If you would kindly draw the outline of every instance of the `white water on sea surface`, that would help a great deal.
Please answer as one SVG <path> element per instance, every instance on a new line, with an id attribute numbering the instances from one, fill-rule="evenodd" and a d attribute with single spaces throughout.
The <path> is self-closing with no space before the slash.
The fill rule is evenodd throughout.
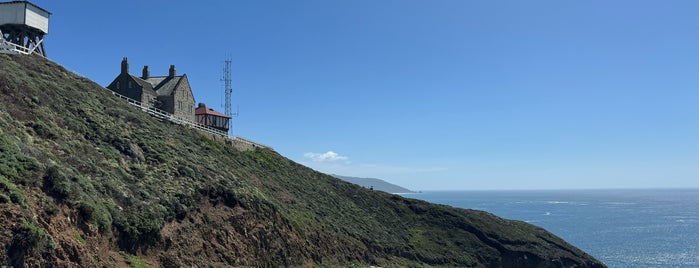
<path id="1" fill-rule="evenodd" d="M 544 228 L 561 237 L 575 246 L 587 252 L 610 267 L 699 267 L 699 189 L 665 190 L 595 190 L 557 191 L 461 191 L 427 192 L 405 196 L 458 207 L 484 210 L 505 218 L 524 221 Z"/>

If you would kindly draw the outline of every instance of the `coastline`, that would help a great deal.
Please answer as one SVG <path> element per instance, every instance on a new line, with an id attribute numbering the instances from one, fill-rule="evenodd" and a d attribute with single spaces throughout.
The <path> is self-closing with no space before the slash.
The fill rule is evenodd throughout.
<path id="1" fill-rule="evenodd" d="M 644 188 L 640 189 L 621 189 L 531 190 L 423 191 L 421 195 L 410 194 L 403 196 L 456 207 L 486 211 L 504 218 L 523 221 L 539 226 L 557 235 L 595 257 L 610 267 L 699 267 L 699 227 L 699 188 Z"/>

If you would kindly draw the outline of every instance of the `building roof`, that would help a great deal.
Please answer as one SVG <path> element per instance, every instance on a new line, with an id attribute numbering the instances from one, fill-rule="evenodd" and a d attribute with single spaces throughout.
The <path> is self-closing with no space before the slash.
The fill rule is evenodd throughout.
<path id="1" fill-rule="evenodd" d="M 149 77 L 148 79 L 144 79 L 138 76 L 134 75 L 130 75 L 140 86 L 144 88 L 152 91 L 159 96 L 167 96 L 172 95 L 174 91 L 186 75 L 171 77 L 167 76 L 163 76 Z"/>
<path id="2" fill-rule="evenodd" d="M 49 14 L 50 15 L 52 15 L 52 13 L 32 3 L 28 1 L 10 1 L 8 2 L 0 2 L 0 5 L 5 4 L 12 4 L 23 3 L 31 5 Z"/>
<path id="3" fill-rule="evenodd" d="M 154 94 L 157 94 L 153 88 L 153 86 L 147 81 L 146 81 L 139 77 L 138 76 L 130 75 L 133 80 L 138 84 L 145 90 L 150 91 Z"/>
<path id="4" fill-rule="evenodd" d="M 182 75 L 180 76 L 176 76 L 172 77 L 168 76 L 158 76 L 150 77 L 146 80 L 157 93 L 160 96 L 167 96 L 172 95 L 179 83 L 183 80 L 186 75 Z"/>
<path id="5" fill-rule="evenodd" d="M 230 116 L 223 114 L 212 109 L 208 108 L 204 105 L 200 105 L 195 111 L 195 115 L 211 115 L 228 118 L 232 118 Z"/>

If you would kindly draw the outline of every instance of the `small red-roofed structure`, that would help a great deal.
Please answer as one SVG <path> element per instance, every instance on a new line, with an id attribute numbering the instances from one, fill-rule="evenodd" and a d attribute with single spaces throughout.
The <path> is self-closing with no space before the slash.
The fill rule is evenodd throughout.
<path id="1" fill-rule="evenodd" d="M 206 107 L 205 103 L 199 103 L 199 104 L 195 111 L 195 121 L 200 124 L 201 124 L 223 131 L 228 132 L 229 128 L 229 121 L 231 117 Z"/>

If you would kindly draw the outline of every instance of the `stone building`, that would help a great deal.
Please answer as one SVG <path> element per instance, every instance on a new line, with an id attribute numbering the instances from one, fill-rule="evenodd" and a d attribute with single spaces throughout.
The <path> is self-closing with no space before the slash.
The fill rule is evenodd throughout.
<path id="1" fill-rule="evenodd" d="M 176 117 L 188 121 L 195 122 L 194 106 L 195 102 L 186 74 L 180 75 L 176 74 L 175 66 L 171 65 L 167 76 L 150 76 L 149 66 L 144 66 L 141 77 L 136 76 L 129 74 L 129 65 L 126 57 L 122 59 L 121 66 L 121 73 L 106 87 L 115 92 L 135 100 L 139 101 L 145 106 L 160 109 L 172 114 Z"/>

